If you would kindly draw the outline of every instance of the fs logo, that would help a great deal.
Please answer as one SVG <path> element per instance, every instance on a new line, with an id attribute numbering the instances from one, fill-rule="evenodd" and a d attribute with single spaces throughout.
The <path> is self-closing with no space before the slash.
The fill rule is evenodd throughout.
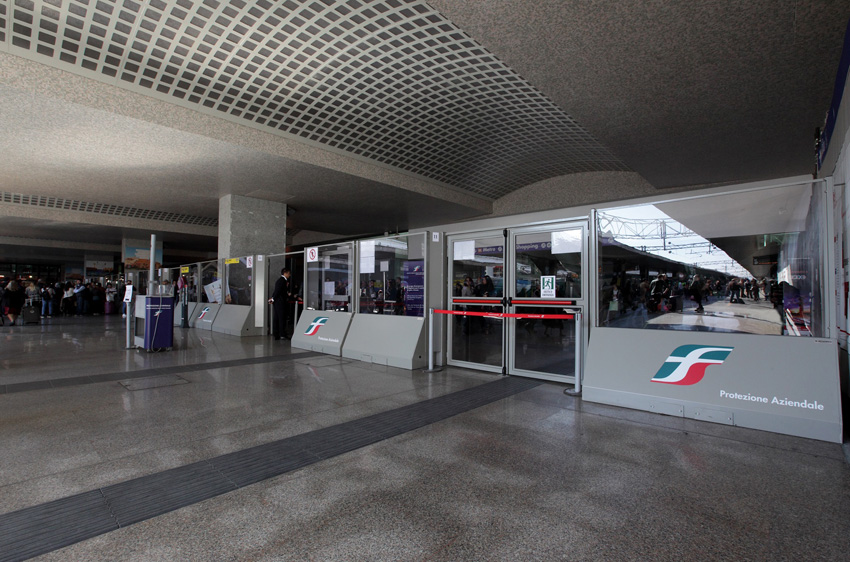
<path id="1" fill-rule="evenodd" d="M 328 317 L 317 317 L 309 326 L 307 330 L 305 331 L 305 335 L 311 336 L 316 334 L 321 326 L 325 325 L 329 319 Z"/>
<path id="2" fill-rule="evenodd" d="M 206 314 L 210 309 L 209 307 L 205 307 L 202 311 L 200 315 L 198 317 L 199 320 L 204 318 L 204 317 Z"/>
<path id="3" fill-rule="evenodd" d="M 683 345 L 675 349 L 652 379 L 652 382 L 680 385 L 692 385 L 701 381 L 708 366 L 718 364 L 722 364 L 734 348 L 732 347 L 689 345 Z"/>

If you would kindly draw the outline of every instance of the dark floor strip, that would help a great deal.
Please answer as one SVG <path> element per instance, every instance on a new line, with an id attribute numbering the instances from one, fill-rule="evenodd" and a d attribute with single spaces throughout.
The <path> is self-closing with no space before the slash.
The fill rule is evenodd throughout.
<path id="1" fill-rule="evenodd" d="M 12 384 L 0 385 L 0 395 L 37 390 L 75 386 L 130 379 L 150 377 L 215 369 L 261 364 L 307 358 L 324 355 L 318 352 L 304 352 L 290 355 L 274 355 L 223 361 L 211 362 L 127 371 L 69 378 L 63 378 Z"/>
<path id="2" fill-rule="evenodd" d="M 493 382 L 374 415 L 221 456 L 5 514 L 0 516 L 0 562 L 25 560 L 229 492 L 460 414 L 538 386 L 540 381 L 504 376 Z"/>

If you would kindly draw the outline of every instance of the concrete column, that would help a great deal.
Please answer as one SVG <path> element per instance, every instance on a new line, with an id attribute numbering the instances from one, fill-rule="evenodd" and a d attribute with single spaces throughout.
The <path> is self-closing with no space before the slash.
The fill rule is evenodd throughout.
<path id="1" fill-rule="evenodd" d="M 259 254 L 275 254 L 284 252 L 286 245 L 286 234 L 285 230 L 287 206 L 282 203 L 230 194 L 220 198 L 219 211 L 218 255 L 219 259 Z"/>

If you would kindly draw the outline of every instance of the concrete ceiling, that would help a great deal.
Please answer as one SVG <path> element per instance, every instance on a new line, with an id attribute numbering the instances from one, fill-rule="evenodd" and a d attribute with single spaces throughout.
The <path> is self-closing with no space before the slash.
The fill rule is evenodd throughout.
<path id="1" fill-rule="evenodd" d="M 0 0 L 0 175 L 0 191 L 216 218 L 219 196 L 230 193 L 284 202 L 297 209 L 289 227 L 348 235 L 398 230 L 484 215 L 493 200 L 541 180 L 575 172 L 635 170 L 657 188 L 751 181 L 811 173 L 814 133 L 828 107 L 850 8 L 847 1 L 754 0 L 722 3 L 489 0 L 373 1 L 350 0 L 85 2 L 76 0 L 29 2 Z M 0 236 L 20 236 L 22 224 L 0 220 Z M 114 241 L 121 229 L 102 229 L 93 235 Z"/>

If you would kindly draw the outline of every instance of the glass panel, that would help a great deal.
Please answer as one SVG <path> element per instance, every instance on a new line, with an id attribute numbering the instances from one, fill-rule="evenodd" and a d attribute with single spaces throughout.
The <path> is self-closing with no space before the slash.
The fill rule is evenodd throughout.
<path id="1" fill-rule="evenodd" d="M 307 295 L 306 308 L 318 310 L 325 310 L 350 311 L 350 285 L 352 280 L 353 262 L 353 242 L 344 244 L 323 246 L 319 248 L 318 261 L 307 263 Z"/>
<path id="2" fill-rule="evenodd" d="M 177 268 L 162 268 L 160 271 L 159 286 L 157 289 L 157 293 L 163 295 L 171 295 L 173 296 L 178 294 L 177 283 L 176 283 L 179 276 L 179 267 Z"/>
<path id="3" fill-rule="evenodd" d="M 452 274 L 453 297 L 502 297 L 504 281 L 504 237 L 489 237 L 472 240 L 453 241 L 453 263 Z"/>
<path id="4" fill-rule="evenodd" d="M 252 302 L 252 290 L 253 268 L 248 268 L 248 257 L 234 258 L 225 260 L 225 272 L 228 290 L 224 297 L 224 303 L 229 304 L 251 306 Z"/>
<path id="5" fill-rule="evenodd" d="M 218 261 L 201 262 L 201 302 L 217 303 L 221 303 L 222 299 L 222 284 L 219 275 L 219 266 Z"/>
<path id="6" fill-rule="evenodd" d="M 187 287 L 188 302 L 197 302 L 199 297 L 198 268 L 198 264 L 189 264 L 189 273 L 186 275 L 188 284 Z"/>
<path id="7" fill-rule="evenodd" d="M 502 367 L 503 319 L 473 316 L 468 317 L 456 315 L 451 315 L 452 329 L 452 360 Z M 454 305 L 452 310 L 465 310 L 477 312 L 502 312 L 502 306 L 462 306 Z"/>
<path id="8" fill-rule="evenodd" d="M 821 271 L 820 225 L 825 223 L 821 191 L 809 184 L 788 187 L 720 195 L 659 204 L 600 211 L 598 217 L 600 267 L 598 325 L 618 327 L 802 336 L 819 336 L 823 334 Z"/>
<path id="9" fill-rule="evenodd" d="M 360 251 L 359 312 L 373 314 L 400 315 L 424 317 L 425 238 L 423 234 L 360 241 Z"/>
<path id="10" fill-rule="evenodd" d="M 516 271 L 515 296 L 519 298 L 568 298 L 577 299 L 582 297 L 581 275 L 582 245 L 582 228 L 576 228 L 557 231 L 516 235 L 515 241 Z M 555 297 L 541 294 L 542 276 L 555 276 Z"/>
<path id="11" fill-rule="evenodd" d="M 530 319 L 515 319 L 515 341 L 514 366 L 518 369 L 558 375 L 573 376 L 575 372 L 575 321 L 568 319 L 546 319 L 528 318 Z M 515 307 L 515 312 L 521 314 L 567 314 L 563 309 L 548 307 Z"/>

